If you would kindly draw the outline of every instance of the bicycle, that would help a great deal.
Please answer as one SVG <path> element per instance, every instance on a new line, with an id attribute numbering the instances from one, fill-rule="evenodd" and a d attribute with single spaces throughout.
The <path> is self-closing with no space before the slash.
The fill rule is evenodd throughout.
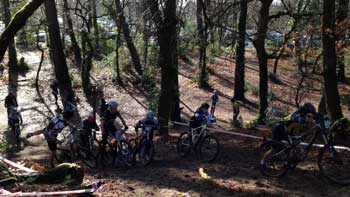
<path id="1" fill-rule="evenodd" d="M 192 150 L 196 153 L 197 157 L 203 162 L 210 162 L 214 161 L 217 157 L 219 153 L 220 149 L 219 141 L 215 136 L 208 133 L 207 123 L 205 123 L 200 126 L 196 128 L 190 130 L 181 134 L 180 135 L 177 142 L 177 150 L 179 154 L 183 157 L 186 157 L 191 151 Z"/>
<path id="2" fill-rule="evenodd" d="M 108 136 L 107 141 L 104 152 L 102 149 L 102 141 L 99 141 L 99 148 L 100 146 L 99 157 L 101 162 L 103 166 L 109 166 L 116 167 L 118 162 L 119 163 L 123 166 L 129 167 L 133 166 L 134 162 L 134 155 L 132 149 L 130 145 L 124 136 L 125 130 L 119 130 L 119 129 L 116 131 L 114 136 Z"/>
<path id="3" fill-rule="evenodd" d="M 151 130 L 152 128 L 149 127 L 145 127 L 142 131 L 140 135 L 138 135 L 138 130 L 134 130 L 136 131 L 136 138 L 129 141 L 130 144 L 133 149 L 134 157 L 135 162 L 138 154 L 138 158 L 143 166 L 147 166 L 148 165 L 152 162 L 155 151 L 153 140 L 149 139 L 151 138 L 150 134 L 152 133 Z"/>
<path id="4" fill-rule="evenodd" d="M 345 147 L 336 147 L 334 144 L 334 138 L 325 132 L 331 128 L 331 122 L 326 116 L 319 116 L 314 127 L 306 131 L 299 136 L 292 136 L 288 134 L 288 141 L 287 143 L 271 140 L 267 140 L 262 144 L 262 148 L 266 151 L 260 163 L 260 170 L 263 175 L 271 177 L 283 177 L 290 171 L 294 170 L 300 162 L 304 162 L 308 157 L 308 155 L 318 136 L 321 135 L 323 142 L 323 147 L 319 152 L 317 162 L 320 173 L 330 181 L 337 184 L 346 185 L 350 185 L 350 149 Z M 299 145 L 303 145 L 307 148 L 300 148 Z M 307 142 L 306 139 L 310 139 L 311 136 L 311 141 Z"/>
<path id="5" fill-rule="evenodd" d="M 63 135 L 63 140 L 58 140 L 58 145 L 61 145 L 61 147 L 57 147 L 56 153 L 56 157 L 55 159 L 60 163 L 64 162 L 65 161 L 72 162 L 78 160 L 82 161 L 87 167 L 92 168 L 96 168 L 97 166 L 97 158 L 95 154 L 89 149 L 86 147 L 82 146 L 79 142 L 79 140 L 76 140 L 75 134 L 77 134 L 78 130 L 74 128 L 71 128 L 67 136 Z M 67 144 L 69 148 L 63 148 L 62 145 L 66 143 Z"/>

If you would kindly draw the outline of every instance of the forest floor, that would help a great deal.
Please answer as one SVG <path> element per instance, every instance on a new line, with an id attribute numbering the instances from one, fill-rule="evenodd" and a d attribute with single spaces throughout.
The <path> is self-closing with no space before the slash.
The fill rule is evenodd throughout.
<path id="1" fill-rule="evenodd" d="M 171 129 L 169 141 L 165 142 L 156 138 L 156 154 L 155 161 L 146 167 L 137 166 L 130 169 L 107 169 L 102 172 L 98 170 L 86 170 L 84 183 L 89 183 L 100 180 L 104 182 L 103 188 L 96 193 L 103 196 L 249 196 L 350 196 L 350 187 L 342 187 L 331 184 L 322 178 L 317 171 L 316 160 L 316 154 L 287 177 L 280 179 L 270 179 L 261 175 L 258 168 L 260 154 L 258 149 L 260 141 L 215 133 L 220 138 L 221 150 L 219 157 L 214 163 L 206 164 L 200 163 L 193 155 L 188 158 L 181 158 L 176 152 L 176 138 L 185 128 Z M 3 103 L 9 88 L 17 90 L 18 100 L 24 121 L 21 143 L 15 143 L 11 134 L 7 129 L 6 109 L 0 104 L 0 131 L 2 135 L 0 139 L 8 144 L 4 153 L 10 160 L 27 163 L 36 162 L 46 166 L 46 158 L 48 151 L 44 138 L 40 136 L 34 137 L 28 140 L 23 138 L 27 133 L 44 127 L 50 114 L 48 108 L 52 111 L 56 109 L 48 87 L 49 82 L 53 76 L 53 69 L 46 57 L 40 75 L 40 92 L 45 102 L 42 102 L 33 85 L 40 56 L 38 52 L 21 52 L 32 69 L 24 75 L 11 75 L 13 83 L 9 84 L 6 70 L 3 77 L 0 81 L 0 102 Z M 99 84 L 103 84 L 105 95 L 108 99 L 116 98 L 120 105 L 120 110 L 128 125 L 133 125 L 145 112 L 149 103 L 146 94 L 138 87 L 127 81 L 124 88 L 115 85 L 112 79 L 111 68 L 104 65 L 96 65 L 94 70 L 93 77 Z M 228 56 L 224 56 L 215 59 L 215 63 L 209 65 L 209 83 L 213 89 L 217 89 L 220 95 L 220 100 L 217 106 L 216 115 L 218 122 L 216 126 L 220 129 L 230 130 L 229 121 L 232 115 L 231 105 L 229 100 L 233 93 L 233 83 L 234 61 Z M 211 93 L 207 90 L 199 89 L 193 81 L 196 70 L 196 62 L 192 59 L 184 61 L 180 60 L 179 78 L 181 99 L 188 107 L 184 107 L 183 114 L 184 119 L 188 119 L 192 112 L 188 109 L 194 110 L 204 101 L 210 102 Z M 294 68 L 283 66 L 278 69 L 282 84 L 269 83 L 272 91 L 276 96 L 276 101 L 269 103 L 285 113 L 292 112 L 295 108 L 294 99 L 296 87 L 298 83 Z M 246 95 L 250 102 L 241 104 L 241 115 L 245 121 L 256 117 L 258 97 L 254 93 L 254 88 L 249 88 Z M 248 54 L 246 77 L 252 87 L 258 87 L 258 66 L 254 56 Z M 8 189 L 12 191 L 44 191 L 62 189 L 61 185 L 51 186 L 39 185 L 18 185 Z M 79 100 L 79 112 L 81 117 L 84 117 L 92 110 L 80 89 L 76 89 L 76 93 Z M 319 82 L 313 82 L 314 89 L 305 94 L 305 101 L 310 101 L 317 105 L 321 95 L 316 90 L 320 88 Z M 242 129 L 237 131 L 260 136 L 269 136 L 269 129 L 253 130 Z M 203 180 L 198 171 L 201 167 L 212 178 Z M 79 75 L 75 69 L 73 83 L 74 87 L 79 88 Z M 348 86 L 340 85 L 340 91 L 342 95 L 350 91 Z"/>

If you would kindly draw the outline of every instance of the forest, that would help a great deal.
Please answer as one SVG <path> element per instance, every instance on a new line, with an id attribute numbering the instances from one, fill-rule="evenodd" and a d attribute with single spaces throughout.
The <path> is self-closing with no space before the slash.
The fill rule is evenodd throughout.
<path id="1" fill-rule="evenodd" d="M 350 0 L 0 0 L 0 196 L 243 196 L 349 196 L 350 182 Z"/>

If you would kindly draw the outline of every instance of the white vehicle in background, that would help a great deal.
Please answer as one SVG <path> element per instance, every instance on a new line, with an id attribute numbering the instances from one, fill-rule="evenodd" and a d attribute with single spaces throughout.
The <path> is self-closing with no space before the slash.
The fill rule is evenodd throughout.
<path id="1" fill-rule="evenodd" d="M 46 42 L 46 33 L 44 31 L 40 31 L 37 35 L 34 35 L 35 39 L 38 39 L 39 42 Z"/>
<path id="2" fill-rule="evenodd" d="M 5 29 L 5 23 L 2 21 L 0 21 L 0 33 L 2 33 Z"/>

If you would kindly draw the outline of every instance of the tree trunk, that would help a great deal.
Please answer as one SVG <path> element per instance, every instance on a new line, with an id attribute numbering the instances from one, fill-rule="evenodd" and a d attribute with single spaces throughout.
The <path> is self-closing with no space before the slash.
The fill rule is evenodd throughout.
<path id="1" fill-rule="evenodd" d="M 245 41 L 247 12 L 247 8 L 248 4 L 246 0 L 241 0 L 240 4 L 239 25 L 238 23 L 239 34 L 239 38 L 238 43 L 236 49 L 236 56 L 235 79 L 234 94 L 234 98 L 237 100 L 241 100 L 241 101 L 245 100 L 245 94 L 244 96 L 245 88 Z"/>
<path id="2" fill-rule="evenodd" d="M 8 49 L 9 60 L 8 65 L 13 68 L 14 67 L 16 67 L 18 62 L 17 61 L 17 55 L 14 38 L 12 38 L 9 44 Z M 10 4 L 9 0 L 3 0 L 4 16 L 4 20 L 6 27 L 8 26 L 11 21 L 11 13 Z"/>
<path id="3" fill-rule="evenodd" d="M 96 0 L 91 0 L 90 3 L 91 1 L 92 15 L 92 23 L 94 31 L 94 37 L 95 37 L 94 39 L 95 43 L 93 44 L 95 44 L 94 48 L 95 46 L 95 51 L 98 51 L 99 49 L 99 30 L 97 20 L 97 7 Z"/>
<path id="4" fill-rule="evenodd" d="M 325 97 L 323 93 L 322 96 L 318 106 L 318 112 L 324 114 L 328 113 L 327 112 L 327 108 L 326 110 L 327 106 L 326 108 Z"/>
<path id="5" fill-rule="evenodd" d="M 265 112 L 268 106 L 268 98 L 267 100 L 268 92 L 268 56 L 266 52 L 265 47 L 266 34 L 268 29 L 269 17 L 269 12 L 271 4 L 273 0 L 261 0 L 262 5 L 260 9 L 259 14 L 258 28 L 257 37 L 254 41 L 253 43 L 257 53 L 259 64 L 259 79 L 260 77 L 259 86 L 259 97 L 260 101 L 258 119 L 260 122 L 264 119 L 266 115 Z"/>
<path id="6" fill-rule="evenodd" d="M 344 23 L 347 19 L 349 8 L 349 0 L 339 0 L 338 7 L 337 19 L 337 23 L 340 28 L 340 29 L 345 25 Z M 345 80 L 345 61 L 344 52 L 341 52 L 338 57 L 337 55 L 338 70 L 337 77 L 338 81 L 344 82 Z M 340 33 L 340 37 L 336 38 L 339 40 L 343 37 L 343 32 Z M 344 29 L 343 31 L 345 31 Z"/>
<path id="7" fill-rule="evenodd" d="M 121 33 L 120 20 L 117 21 L 118 25 L 117 28 L 119 29 L 117 30 L 116 45 L 115 54 L 116 58 L 115 56 L 116 70 L 116 79 L 119 84 L 123 83 L 122 82 L 122 80 L 120 74 L 119 56 L 119 49 L 121 45 Z"/>
<path id="8" fill-rule="evenodd" d="M 9 45 L 18 31 L 25 26 L 27 20 L 45 0 L 31 0 L 26 4 L 25 4 L 23 8 L 15 14 L 13 18 L 3 33 L 1 34 L 0 39 L 0 62 L 2 61 L 6 51 Z"/>
<path id="9" fill-rule="evenodd" d="M 139 75 L 142 75 L 142 68 L 140 60 L 139 55 L 135 46 L 132 38 L 130 34 L 131 34 L 130 30 L 125 18 L 124 13 L 120 0 L 115 0 L 117 11 L 121 25 L 124 37 L 132 59 L 133 65 L 135 69 Z"/>
<path id="10" fill-rule="evenodd" d="M 81 33 L 81 39 L 82 43 L 83 55 L 84 58 L 82 64 L 82 68 L 81 75 L 83 90 L 85 94 L 89 95 L 90 93 L 90 89 L 91 85 L 90 80 L 90 72 L 92 67 L 92 63 L 93 47 L 91 41 L 89 37 L 89 33 L 87 31 L 83 30 Z"/>
<path id="11" fill-rule="evenodd" d="M 63 3 L 65 15 L 67 23 L 68 34 L 69 34 L 72 46 L 72 49 L 74 54 L 75 60 L 77 62 L 75 62 L 78 67 L 81 67 L 82 60 L 81 57 L 81 51 L 76 38 L 74 31 L 73 24 L 70 13 L 69 8 L 69 6 L 67 0 L 63 0 Z"/>
<path id="12" fill-rule="evenodd" d="M 203 88 L 208 86 L 207 78 L 206 61 L 207 32 L 207 26 L 203 21 L 203 3 L 205 2 L 200 2 L 203 0 L 197 0 L 197 14 L 196 12 L 197 18 L 197 26 L 199 42 L 199 87 Z"/>
<path id="13" fill-rule="evenodd" d="M 168 123 L 171 113 L 174 116 L 171 118 L 176 118 L 174 114 L 180 115 L 179 100 L 178 71 L 177 52 L 177 30 L 176 7 L 176 1 L 172 0 L 166 0 L 163 16 L 164 14 L 164 20 L 159 9 L 159 5 L 157 0 L 149 0 L 147 1 L 151 11 L 153 17 L 152 18 L 155 23 L 157 28 L 158 42 L 160 47 L 159 54 L 159 60 L 158 62 L 161 69 L 161 89 L 158 108 L 158 114 L 160 125 L 160 133 L 164 135 L 168 135 Z"/>
<path id="14" fill-rule="evenodd" d="M 72 91 L 71 80 L 69 74 L 65 56 L 62 45 L 59 26 L 57 18 L 57 12 L 56 5 L 54 0 L 46 0 L 44 4 L 45 6 L 45 12 L 47 19 L 49 36 L 50 46 L 52 47 L 50 52 L 52 53 L 52 60 L 54 65 L 54 69 L 55 75 L 59 85 L 60 94 L 62 99 L 63 104 L 68 101 L 75 103 L 73 89 Z"/>
<path id="15" fill-rule="evenodd" d="M 327 110 L 332 120 L 336 120 L 342 117 L 342 113 L 340 103 L 340 99 L 337 85 L 336 64 L 335 36 L 334 32 L 335 26 L 335 1 L 324 1 L 323 6 L 323 12 L 324 14 L 322 20 L 322 32 L 323 54 L 324 81 L 325 94 L 325 98 L 326 102 Z"/>

